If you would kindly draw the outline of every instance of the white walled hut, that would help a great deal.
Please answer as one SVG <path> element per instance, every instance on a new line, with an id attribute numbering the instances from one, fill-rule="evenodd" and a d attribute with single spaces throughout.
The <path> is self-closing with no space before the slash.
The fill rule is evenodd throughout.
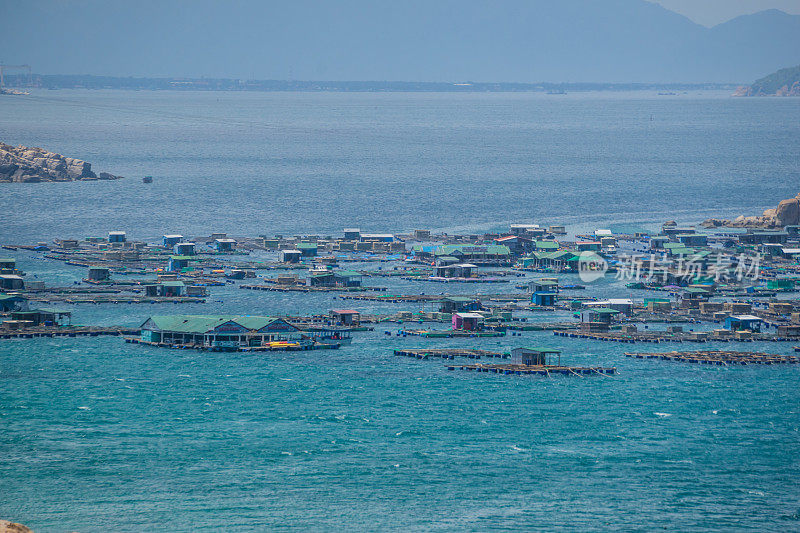
<path id="1" fill-rule="evenodd" d="M 163 246 L 168 249 L 172 249 L 175 245 L 183 241 L 184 238 L 183 235 L 175 234 L 168 234 L 163 236 Z"/>
<path id="2" fill-rule="evenodd" d="M 218 252 L 229 252 L 235 250 L 237 242 L 235 239 L 227 238 L 219 238 L 214 240 L 215 245 Z"/>
<path id="3" fill-rule="evenodd" d="M 174 245 L 173 250 L 176 255 L 191 256 L 196 254 L 196 244 L 193 242 L 181 242 Z"/>
<path id="4" fill-rule="evenodd" d="M 122 243 L 126 242 L 126 232 L 122 231 L 108 231 L 108 243 Z"/>

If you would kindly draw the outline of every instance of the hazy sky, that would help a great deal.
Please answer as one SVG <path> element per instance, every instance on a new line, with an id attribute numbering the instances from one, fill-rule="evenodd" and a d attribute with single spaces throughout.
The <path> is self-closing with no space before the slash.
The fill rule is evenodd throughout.
<path id="1" fill-rule="evenodd" d="M 708 26 L 712 26 L 726 21 L 741 15 L 749 14 L 768 9 L 779 9 L 791 14 L 800 14 L 800 0 L 654 0 L 666 8 L 684 15 L 696 22 Z"/>
<path id="2" fill-rule="evenodd" d="M 204 0 L 0 0 L 0 60 L 9 64 L 33 64 L 34 73 L 161 77 L 218 77 L 251 79 L 522 82 L 593 82 L 748 83 L 800 61 L 800 0 L 660 0 L 664 5 L 645 0 Z M 674 8 L 708 24 L 771 8 L 762 16 L 745 16 L 714 30 L 669 9 Z M 775 8 L 799 12 L 790 15 Z M 715 21 L 700 17 L 713 14 Z"/>

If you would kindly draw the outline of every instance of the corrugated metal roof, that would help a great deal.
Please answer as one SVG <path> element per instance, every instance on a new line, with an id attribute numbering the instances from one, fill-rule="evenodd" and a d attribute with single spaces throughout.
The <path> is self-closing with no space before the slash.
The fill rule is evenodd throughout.
<path id="1" fill-rule="evenodd" d="M 557 354 L 561 353 L 561 350 L 543 347 L 518 347 L 513 349 L 514 350 L 520 349 L 538 353 L 557 353 Z"/>
<path id="2" fill-rule="evenodd" d="M 475 298 L 459 296 L 449 296 L 444 298 L 443 297 L 443 301 L 459 302 L 472 302 L 477 300 Z"/>
<path id="3" fill-rule="evenodd" d="M 363 275 L 359 272 L 351 270 L 340 270 L 333 273 L 337 276 L 344 277 L 359 277 Z"/>
<path id="4" fill-rule="evenodd" d="M 213 316 L 191 315 L 157 315 L 149 318 L 148 321 L 152 320 L 158 330 L 186 333 L 193 333 L 198 334 L 208 332 L 225 323 L 229 322 L 233 322 L 249 330 L 259 330 L 281 318 L 262 316 L 239 316 L 227 315 Z"/>

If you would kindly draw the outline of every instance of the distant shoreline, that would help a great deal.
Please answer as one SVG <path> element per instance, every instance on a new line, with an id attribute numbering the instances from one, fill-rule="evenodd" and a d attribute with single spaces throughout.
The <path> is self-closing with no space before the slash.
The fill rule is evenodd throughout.
<path id="1" fill-rule="evenodd" d="M 185 78 L 169 77 L 159 78 L 113 77 L 82 75 L 34 75 L 29 82 L 27 76 L 6 76 L 6 87 L 20 89 L 34 88 L 51 90 L 66 89 L 109 89 L 186 91 L 184 90 L 277 92 L 293 91 L 300 92 L 540 92 L 557 95 L 569 92 L 612 91 L 662 91 L 667 92 L 697 90 L 734 90 L 742 84 L 732 83 L 627 83 L 570 82 L 556 83 L 548 82 L 534 83 L 486 82 L 415 82 L 393 81 L 307 81 L 285 80 L 250 80 L 227 78 Z"/>

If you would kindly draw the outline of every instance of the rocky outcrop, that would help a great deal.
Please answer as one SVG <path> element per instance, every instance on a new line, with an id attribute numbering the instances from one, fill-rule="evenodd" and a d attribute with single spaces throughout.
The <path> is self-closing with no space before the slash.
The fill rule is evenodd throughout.
<path id="1" fill-rule="evenodd" d="M 800 225 L 800 193 L 796 197 L 780 201 L 776 209 L 766 209 L 761 216 L 754 216 L 746 217 L 742 215 L 733 220 L 719 219 L 708 219 L 702 223 L 702 227 L 727 227 L 760 228 L 767 229 L 783 227 L 789 225 Z"/>
<path id="2" fill-rule="evenodd" d="M 775 213 L 775 216 L 779 224 L 783 226 L 790 225 L 796 225 L 800 224 L 800 193 L 795 198 L 791 199 L 783 200 L 779 203 Z"/>
<path id="3" fill-rule="evenodd" d="M 791 84 L 786 84 L 778 88 L 773 92 L 765 92 L 765 90 L 761 88 L 753 86 L 739 86 L 732 95 L 737 97 L 758 96 L 800 96 L 800 82 L 794 82 Z"/>
<path id="4" fill-rule="evenodd" d="M 751 86 L 741 86 L 737 88 L 733 95 L 745 97 L 750 96 L 800 96 L 800 65 L 780 70 L 756 81 Z"/>
<path id="5" fill-rule="evenodd" d="M 0 520 L 0 533 L 34 533 L 31 529 L 21 524 L 16 523 L 4 520 Z"/>
<path id="6" fill-rule="evenodd" d="M 0 142 L 0 182 L 23 182 L 27 183 L 40 182 L 89 180 L 105 179 L 104 180 L 118 179 L 121 177 L 103 172 L 99 176 L 91 170 L 91 164 L 81 160 L 67 157 L 38 148 L 32 148 L 21 146 L 15 147 Z"/>

